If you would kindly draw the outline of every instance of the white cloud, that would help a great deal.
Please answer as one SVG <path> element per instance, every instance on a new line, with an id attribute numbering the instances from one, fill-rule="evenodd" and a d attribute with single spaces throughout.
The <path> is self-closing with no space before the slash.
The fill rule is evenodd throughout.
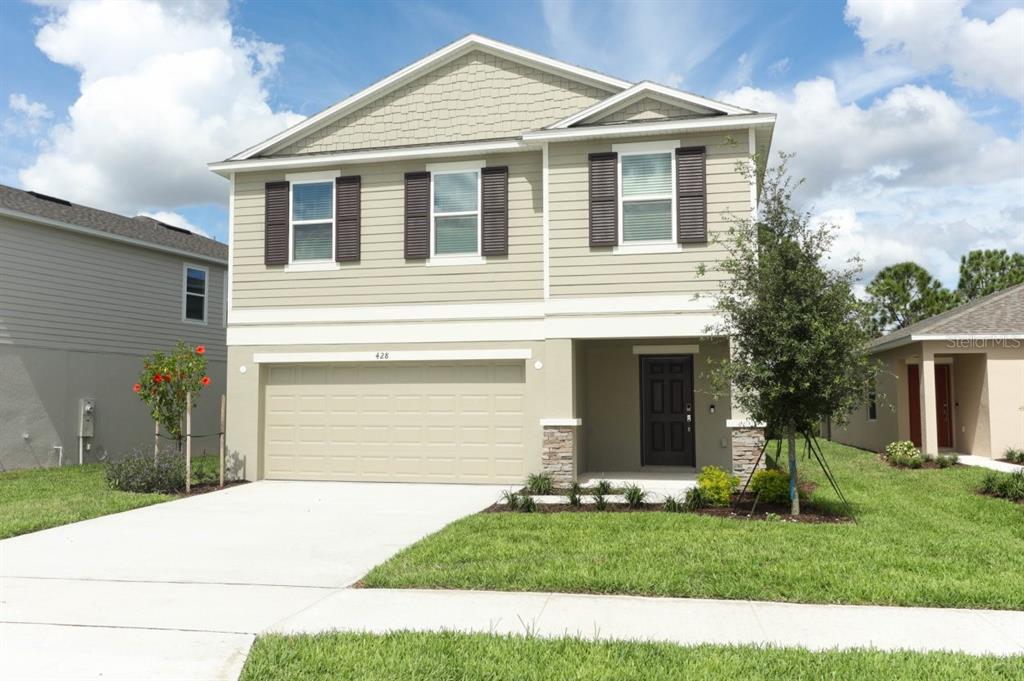
<path id="1" fill-rule="evenodd" d="M 9 96 L 8 105 L 11 115 L 5 118 L 3 127 L 5 134 L 24 136 L 38 133 L 45 121 L 52 118 L 53 114 L 44 103 L 31 101 L 24 93 L 14 93 Z"/>
<path id="2" fill-rule="evenodd" d="M 797 153 L 790 166 L 794 174 L 807 180 L 798 197 L 842 228 L 835 248 L 837 258 L 862 255 L 867 278 L 886 265 L 903 260 L 917 260 L 948 285 L 955 285 L 959 255 L 975 247 L 1024 249 L 1024 225 L 1014 217 L 1024 205 L 1024 139 L 1010 139 L 975 121 L 967 109 L 943 92 L 928 87 L 903 85 L 866 105 L 842 102 L 832 79 L 820 78 L 798 83 L 790 92 L 774 92 L 747 87 L 717 96 L 726 102 L 779 114 L 772 149 Z"/>
<path id="3" fill-rule="evenodd" d="M 1009 8 L 991 21 L 964 16 L 963 9 L 967 2 L 943 0 L 880 2 L 876 0 L 848 0 L 846 16 L 864 42 L 865 52 L 874 55 L 894 55 L 905 60 L 916 69 L 927 72 L 949 69 L 955 82 L 962 86 L 979 90 L 990 90 L 1018 100 L 1024 100 L 1024 50 L 1021 46 L 1024 39 L 1024 8 Z"/>
<path id="4" fill-rule="evenodd" d="M 87 204 L 127 213 L 227 200 L 227 186 L 205 168 L 206 162 L 222 159 L 299 121 L 302 117 L 288 111 L 272 111 L 264 85 L 282 58 L 281 46 L 234 36 L 226 2 L 191 2 L 159 3 L 142 0 L 74 1 L 52 7 L 37 35 L 35 44 L 52 60 L 80 71 L 80 95 L 68 111 L 68 122 L 53 126 L 37 159 L 19 173 L 22 185 Z"/>
<path id="5" fill-rule="evenodd" d="M 789 70 L 790 64 L 790 57 L 784 57 L 770 64 L 767 70 L 770 76 L 777 77 L 783 75 Z"/>
<path id="6" fill-rule="evenodd" d="M 201 227 L 192 223 L 186 218 L 177 212 L 169 211 L 160 211 L 150 212 L 144 211 L 139 214 L 173 226 L 182 228 L 205 237 L 213 238 L 208 232 Z"/>

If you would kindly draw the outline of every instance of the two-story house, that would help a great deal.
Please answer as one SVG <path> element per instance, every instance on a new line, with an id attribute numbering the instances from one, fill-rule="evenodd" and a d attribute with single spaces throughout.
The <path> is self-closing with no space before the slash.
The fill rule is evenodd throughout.
<path id="1" fill-rule="evenodd" d="M 179 340 L 205 347 L 211 385 L 199 398 L 193 421 L 195 434 L 218 433 L 225 372 L 225 295 L 228 247 L 223 243 L 144 216 L 128 217 L 43 194 L 0 185 L 0 470 L 64 465 L 118 458 L 135 449 L 152 447 L 155 427 L 146 406 L 132 390 L 142 368 L 142 358 L 156 350 L 169 351 Z M 195 441 L 196 451 L 217 449 L 217 436 Z"/>
<path id="2" fill-rule="evenodd" d="M 209 167 L 231 181 L 228 352 L 228 447 L 245 458 L 247 478 L 454 482 L 518 482 L 528 473 L 547 469 L 560 481 L 594 472 L 689 471 L 711 464 L 744 471 L 760 448 L 761 431 L 709 386 L 708 361 L 728 357 L 730 338 L 705 335 L 716 316 L 712 299 L 719 286 L 713 265 L 725 252 L 713 237 L 756 209 L 757 182 L 746 169 L 769 148 L 775 117 L 647 82 L 632 83 L 471 34 L 264 142 Z"/>

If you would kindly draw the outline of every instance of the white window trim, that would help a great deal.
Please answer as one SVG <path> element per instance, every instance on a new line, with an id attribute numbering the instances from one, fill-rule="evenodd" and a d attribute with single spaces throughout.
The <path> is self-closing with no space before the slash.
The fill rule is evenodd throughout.
<path id="1" fill-rule="evenodd" d="M 181 320 L 185 323 L 200 325 L 207 325 L 208 321 L 209 295 L 210 286 L 209 273 L 209 269 L 205 266 L 195 264 L 183 261 L 182 266 L 181 305 Z M 187 318 L 187 295 L 199 295 L 194 293 L 190 294 L 187 290 L 187 273 L 189 269 L 201 270 L 204 274 L 203 311 L 203 319 L 199 320 Z"/>
<path id="2" fill-rule="evenodd" d="M 674 161 L 675 149 L 681 145 L 677 140 L 669 141 L 616 144 L 611 148 L 618 154 L 617 163 L 618 220 L 617 229 L 617 245 L 613 250 L 613 254 L 673 252 L 682 249 L 677 240 L 676 179 L 676 165 Z M 627 156 L 661 154 L 669 154 L 671 179 L 670 192 L 666 195 L 648 195 L 624 199 L 622 179 L 622 159 Z M 670 199 L 671 235 L 669 239 L 636 241 L 626 242 L 624 238 L 624 202 L 638 202 Z"/>
<path id="3" fill-rule="evenodd" d="M 290 175 L 289 184 L 289 242 L 288 265 L 285 271 L 306 271 L 303 265 L 318 265 L 335 264 L 334 255 L 336 251 L 336 227 L 335 223 L 336 211 L 336 195 L 333 178 L 338 176 L 336 171 L 329 171 L 325 173 L 303 173 Z M 331 227 L 331 257 L 324 259 L 294 260 L 295 244 L 294 229 L 296 225 L 303 225 L 322 224 L 328 221 L 323 219 L 303 220 L 293 220 L 294 200 L 294 186 L 304 184 L 331 184 L 331 212 L 329 220 Z"/>
<path id="4" fill-rule="evenodd" d="M 478 265 L 487 263 L 482 254 L 482 207 L 481 203 L 482 169 L 487 166 L 484 160 L 427 164 L 426 169 L 430 174 L 430 215 L 429 219 L 430 233 L 430 256 L 427 261 L 426 266 Z M 477 180 L 476 196 L 477 206 L 476 211 L 463 211 L 435 213 L 434 208 L 435 179 L 438 175 L 467 173 L 475 171 Z M 476 226 L 477 236 L 475 253 L 468 252 L 462 253 L 439 254 L 435 251 L 437 231 L 435 221 L 435 217 L 462 217 L 476 214 Z"/>

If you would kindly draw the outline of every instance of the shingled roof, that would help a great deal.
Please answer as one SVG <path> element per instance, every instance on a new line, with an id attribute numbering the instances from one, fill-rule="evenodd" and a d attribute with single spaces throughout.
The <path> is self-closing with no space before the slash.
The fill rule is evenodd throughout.
<path id="1" fill-rule="evenodd" d="M 1015 336 L 1024 337 L 1024 283 L 972 301 L 948 311 L 913 324 L 876 339 L 868 345 L 869 350 L 875 351 L 919 340 L 923 336 L 939 340 L 946 338 L 997 337 Z"/>
<path id="2" fill-rule="evenodd" d="M 129 217 L 77 204 L 61 199 L 0 184 L 0 215 L 19 217 L 39 218 L 42 223 L 61 223 L 153 245 L 159 248 L 186 252 L 227 263 L 228 245 L 194 233 L 186 229 L 167 224 L 145 216 Z"/>

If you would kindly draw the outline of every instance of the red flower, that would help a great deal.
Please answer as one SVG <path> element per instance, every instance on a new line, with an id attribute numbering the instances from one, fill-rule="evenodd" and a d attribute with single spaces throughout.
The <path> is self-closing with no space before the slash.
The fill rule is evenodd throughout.
<path id="1" fill-rule="evenodd" d="M 160 374 L 154 374 L 153 379 L 154 383 L 158 383 L 162 382 L 163 378 Z"/>
<path id="2" fill-rule="evenodd" d="M 209 385 L 211 381 L 209 377 L 207 376 L 203 376 L 201 380 L 202 385 L 205 386 Z"/>
<path id="3" fill-rule="evenodd" d="M 205 347 L 204 345 L 200 345 L 195 348 L 196 355 L 197 354 L 201 355 L 205 353 Z"/>
<path id="4" fill-rule="evenodd" d="M 133 385 L 133 392 L 135 393 L 139 393 L 141 389 L 141 384 L 137 383 Z"/>
<path id="5" fill-rule="evenodd" d="M 164 380 L 168 382 L 171 382 L 172 378 L 171 373 L 170 375 L 169 373 L 164 375 Z"/>

